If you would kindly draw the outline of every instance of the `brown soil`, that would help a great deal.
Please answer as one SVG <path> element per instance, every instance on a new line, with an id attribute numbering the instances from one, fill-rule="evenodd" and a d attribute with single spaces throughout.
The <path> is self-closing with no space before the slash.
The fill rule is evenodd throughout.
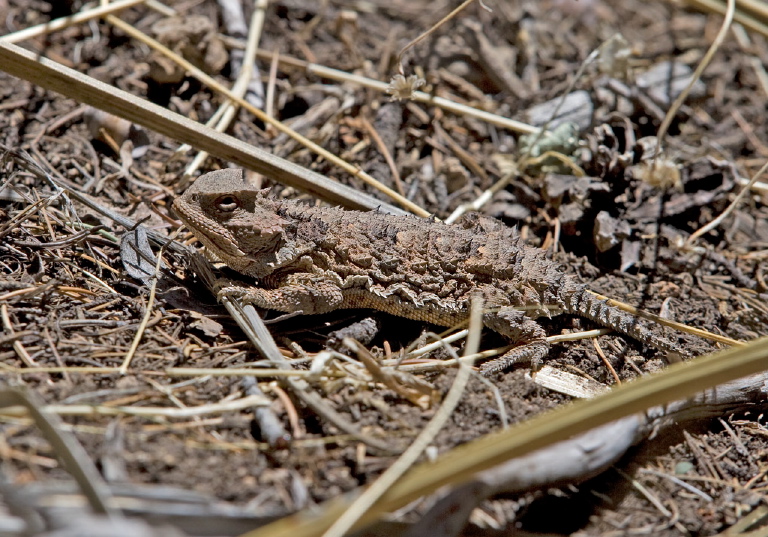
<path id="1" fill-rule="evenodd" d="M 623 98 L 616 89 L 623 73 L 599 74 L 593 65 L 575 86 L 588 93 L 595 112 L 578 136 L 587 149 L 574 158 L 590 178 L 577 180 L 567 169 L 529 170 L 496 196 L 485 212 L 519 228 L 530 244 L 550 248 L 596 291 L 654 312 L 666 307 L 679 322 L 745 341 L 768 333 L 764 263 L 768 239 L 766 194 L 752 194 L 719 226 L 698 240 L 705 253 L 679 248 L 680 242 L 722 212 L 740 190 L 734 174 L 749 178 L 768 156 L 765 96 L 749 58 L 768 63 L 766 40 L 756 35 L 747 54 L 730 33 L 695 92 L 673 121 L 664 155 L 680 164 L 680 184 L 664 190 L 633 176 L 629 167 L 642 156 L 631 141 L 655 134 L 670 102 L 665 81 L 655 98 L 639 88 L 637 75 L 671 59 L 693 69 L 719 29 L 721 19 L 660 2 L 553 1 L 491 4 L 492 14 L 475 4 L 406 54 L 406 71 L 423 70 L 430 92 L 505 116 L 529 120 L 525 111 L 561 96 L 585 57 L 618 31 L 635 47 Z M 359 445 L 299 405 L 295 425 L 273 382 L 259 382 L 285 428 L 294 434 L 289 449 L 277 450 L 254 438 L 251 410 L 185 419 L 64 415 L 63 420 L 110 480 L 179 487 L 208 494 L 265 516 L 282 515 L 369 483 L 394 459 L 360 454 Z M 713 535 L 727 529 L 763 500 L 768 441 L 758 412 L 677 428 L 627 454 L 618 468 L 585 483 L 484 503 L 471 531 L 492 533 L 490 528 L 547 533 Z M 80 232 L 68 224 L 60 201 L 12 221 L 36 199 L 50 197 L 51 187 L 17 160 L 7 159 L 0 176 L 28 194 L 26 200 L 0 192 L 0 296 L 4 327 L 0 351 L 3 365 L 24 369 L 23 352 L 38 366 L 120 366 L 131 344 L 147 305 L 148 288 L 125 273 L 115 236 Z M 304 133 L 393 187 L 398 187 L 365 122 L 369 122 L 389 147 L 408 197 L 441 218 L 474 199 L 501 175 L 499 155 L 520 155 L 517 134 L 423 104 L 390 102 L 388 96 L 289 70 L 277 72 L 275 114 L 282 120 L 307 118 L 333 98 L 329 113 L 318 117 Z M 5 384 L 24 386 L 47 404 L 195 407 L 243 395 L 240 378 L 209 377 L 192 380 L 167 377 L 167 367 L 234 368 L 259 359 L 257 353 L 180 260 L 168 255 L 165 280 L 193 291 L 183 304 L 162 292 L 127 375 L 3 372 Z M 153 229 L 170 232 L 176 227 L 168 209 L 188 157 L 171 161 L 176 143 L 150 132 L 147 154 L 130 162 L 90 134 L 80 104 L 0 73 L 0 143 L 14 152 L 23 152 L 60 182 Z M 393 72 L 396 52 L 450 10 L 455 2 L 371 2 L 359 13 L 353 3 L 276 2 L 269 8 L 261 48 L 386 81 Z M 104 22 L 76 26 L 24 45 L 88 74 L 205 123 L 220 99 L 190 77 L 166 84 L 151 78 L 147 49 Z M 433 416 L 379 385 L 325 382 L 314 385 L 336 410 L 373 437 L 409 439 Z M 2 417 L 0 451 L 12 481 L 17 485 L 63 477 L 51 449 L 29 421 Z M 475 377 L 436 445 L 440 452 L 500 429 L 499 414 L 487 385 Z M 375 192 L 243 114 L 229 131 L 241 139 L 377 196 Z M 525 366 L 493 377 L 513 422 L 527 419 L 570 400 L 525 378 Z M 310 355 L 323 348 L 329 332 L 365 317 L 364 311 L 288 320 L 270 326 L 278 342 L 296 342 Z M 665 363 L 660 353 L 613 333 L 598 341 L 622 381 L 659 369 Z M 580 371 L 607 385 L 616 383 L 590 341 L 554 345 L 547 364 Z M 64 2 L 0 0 L 5 33 L 67 14 Z M 395 353 L 432 328 L 382 315 L 382 329 L 369 346 L 374 354 Z M 171 2 L 181 13 L 221 20 L 215 1 Z M 163 17 L 143 7 L 125 11 L 121 17 L 146 32 Z M 550 334 L 593 327 L 588 321 L 561 315 L 545 323 Z M 79 219 L 120 235 L 125 230 L 78 204 Z M 634 475 L 674 516 L 662 514 L 621 475 Z M 712 500 L 686 491 L 658 474 L 685 476 Z M 441 394 L 450 389 L 452 370 L 424 377 Z M 718 347 L 691 336 L 683 336 L 693 354 L 704 354 Z M 227 165 L 209 158 L 205 171 Z M 482 347 L 501 343 L 489 334 Z M 215 73 L 227 81 L 228 64 Z M 280 195 L 299 195 L 277 184 Z M 488 42 L 483 49 L 473 23 Z M 260 63 L 266 81 L 270 66 Z M 473 162 L 487 177 L 470 170 Z"/>

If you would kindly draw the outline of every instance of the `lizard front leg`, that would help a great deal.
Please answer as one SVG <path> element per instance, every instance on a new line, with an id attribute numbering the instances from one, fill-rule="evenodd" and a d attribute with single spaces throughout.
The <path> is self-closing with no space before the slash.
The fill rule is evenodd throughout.
<path id="1" fill-rule="evenodd" d="M 508 338 L 513 343 L 518 344 L 503 355 L 480 366 L 481 372 L 486 375 L 501 371 L 520 361 L 531 361 L 534 370 L 538 368 L 539 362 L 548 354 L 549 344 L 546 339 L 546 332 L 537 322 L 529 317 L 525 316 L 524 312 L 510 307 L 505 307 L 496 312 L 491 312 L 483 314 L 483 321 L 486 326 Z"/>
<path id="2" fill-rule="evenodd" d="M 299 276 L 290 276 L 286 278 L 285 283 L 275 288 L 263 288 L 238 284 L 229 280 L 218 280 L 213 288 L 219 298 L 223 296 L 237 298 L 248 304 L 261 308 L 290 313 L 317 314 L 329 312 L 339 308 L 344 298 L 338 283 L 319 275 L 306 275 Z"/>

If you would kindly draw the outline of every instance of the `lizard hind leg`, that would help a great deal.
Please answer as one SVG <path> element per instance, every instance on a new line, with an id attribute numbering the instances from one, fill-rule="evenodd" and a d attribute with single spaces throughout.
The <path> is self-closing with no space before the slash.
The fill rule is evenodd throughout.
<path id="1" fill-rule="evenodd" d="M 546 333 L 540 324 L 525 315 L 522 311 L 511 308 L 503 308 L 496 312 L 485 313 L 483 319 L 484 325 L 518 344 L 501 356 L 485 363 L 480 366 L 482 374 L 487 375 L 502 371 L 510 367 L 517 362 L 531 362 L 533 370 L 538 369 L 541 360 L 547 356 L 549 349 L 549 344 L 546 339 Z"/>

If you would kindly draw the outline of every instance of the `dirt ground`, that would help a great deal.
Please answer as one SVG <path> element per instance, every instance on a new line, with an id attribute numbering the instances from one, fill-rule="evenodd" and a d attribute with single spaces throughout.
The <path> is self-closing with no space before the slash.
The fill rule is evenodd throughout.
<path id="1" fill-rule="evenodd" d="M 405 70 L 425 77 L 425 91 L 502 116 L 536 124 L 537 105 L 552 110 L 587 57 L 617 32 L 624 36 L 632 55 L 614 54 L 602 72 L 592 62 L 574 84 L 585 101 L 575 108 L 577 148 L 553 147 L 570 157 L 571 167 L 550 160 L 525 167 L 482 211 L 518 228 L 529 245 L 544 247 L 595 291 L 689 325 L 744 341 L 768 334 L 765 270 L 768 247 L 767 190 L 754 189 L 731 215 L 687 249 L 685 239 L 724 211 L 768 156 L 767 97 L 754 66 L 768 64 L 767 40 L 754 32 L 730 33 L 671 124 L 664 154 L 680 173 L 665 185 L 650 184 L 642 174 L 644 138 L 655 135 L 684 75 L 693 71 L 718 32 L 723 18 L 692 11 L 672 2 L 553 0 L 542 2 L 486 2 L 490 11 L 475 3 L 405 54 Z M 165 278 L 190 295 L 183 304 L 160 292 L 128 374 L 24 372 L 28 367 L 120 367 L 147 308 L 148 287 L 124 271 L 119 240 L 125 229 L 78 203 L 74 206 L 85 227 L 66 222 L 61 202 L 32 206 L 52 194 L 50 185 L 6 152 L 0 186 L 10 180 L 26 197 L 0 189 L 0 303 L 3 326 L 0 348 L 3 384 L 26 387 L 46 404 L 184 408 L 238 399 L 246 388 L 239 376 L 169 377 L 168 367 L 235 368 L 255 363 L 260 356 L 179 256 L 166 255 Z M 288 450 L 268 445 L 254 425 L 252 408 L 194 418 L 62 412 L 62 419 L 109 481 L 175 487 L 206 494 L 268 518 L 286 514 L 373 481 L 395 458 L 371 454 L 295 400 L 269 378 L 258 382 L 291 438 Z M 488 501 L 473 515 L 466 534 L 536 533 L 596 535 L 716 535 L 765 502 L 768 438 L 760 407 L 748 413 L 674 427 L 632 450 L 617 466 L 586 482 Z M 273 114 L 442 219 L 495 183 L 525 150 L 517 132 L 421 103 L 390 101 L 388 95 L 312 75 L 299 68 L 277 67 L 274 85 Z M 195 154 L 176 155 L 177 142 L 149 132 L 144 154 L 132 157 L 95 137 L 90 114 L 80 104 L 0 72 L 0 139 L 5 151 L 22 152 L 60 183 L 149 228 L 171 234 L 179 224 L 169 205 L 184 186 L 179 177 Z M 270 2 L 259 48 L 384 81 L 395 72 L 397 52 L 456 6 L 457 1 L 286 2 Z M 203 123 L 209 119 L 222 99 L 188 75 L 174 79 L 148 49 L 102 20 L 78 25 L 23 44 L 32 50 Z M 405 446 L 434 415 L 379 384 L 325 380 L 313 384 L 332 407 L 372 437 L 402 440 Z M 623 382 L 664 367 L 665 356 L 624 336 L 609 333 L 598 340 L 605 362 L 591 340 L 554 344 L 546 364 L 580 373 L 606 385 L 617 383 L 606 361 Z M 28 420 L 0 413 L 0 450 L 5 478 L 18 487 L 65 476 L 36 427 Z M 487 382 L 474 376 L 457 410 L 433 443 L 440 453 L 501 428 L 500 416 Z M 242 112 L 228 131 L 240 139 L 382 199 L 382 195 Z M 320 317 L 295 317 L 269 325 L 288 358 L 316 355 L 332 332 L 366 317 L 370 312 L 347 311 Z M 525 365 L 491 377 L 514 424 L 571 400 L 530 380 Z M 81 2 L 0 0 L 4 34 L 66 15 Z M 435 327 L 378 314 L 381 328 L 367 346 L 375 356 L 395 355 Z M 231 81 L 230 43 L 207 36 L 180 39 L 208 45 L 197 60 L 223 82 Z M 164 17 L 144 6 L 122 12 L 121 19 L 162 39 Z M 220 8 L 211 0 L 169 2 L 183 16 L 204 16 L 222 33 Z M 543 321 L 549 334 L 595 328 L 592 323 L 569 315 Z M 449 391 L 455 370 L 419 375 L 441 394 Z M 691 335 L 678 335 L 694 356 L 720 347 Z M 302 193 L 264 179 L 278 196 L 297 197 Z M 209 157 L 201 172 L 228 165 Z M 505 343 L 488 333 L 482 349 Z M 271 65 L 258 62 L 266 88 Z M 382 154 L 382 146 L 392 155 L 398 178 Z M 629 475 L 646 488 L 646 494 L 631 485 Z M 648 83 L 648 72 L 659 73 L 660 81 Z M 577 178 L 574 164 L 587 174 Z"/>

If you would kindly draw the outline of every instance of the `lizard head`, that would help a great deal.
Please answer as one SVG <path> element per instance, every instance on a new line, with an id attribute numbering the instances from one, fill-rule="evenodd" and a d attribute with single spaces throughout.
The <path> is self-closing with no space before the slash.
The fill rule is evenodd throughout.
<path id="1" fill-rule="evenodd" d="M 212 254 L 239 272 L 249 273 L 257 255 L 272 252 L 278 249 L 288 222 L 275 213 L 276 203 L 265 198 L 265 192 L 249 184 L 245 179 L 241 170 L 225 169 L 203 175 L 180 197 L 174 201 L 173 206 L 182 221 L 206 247 Z"/>

